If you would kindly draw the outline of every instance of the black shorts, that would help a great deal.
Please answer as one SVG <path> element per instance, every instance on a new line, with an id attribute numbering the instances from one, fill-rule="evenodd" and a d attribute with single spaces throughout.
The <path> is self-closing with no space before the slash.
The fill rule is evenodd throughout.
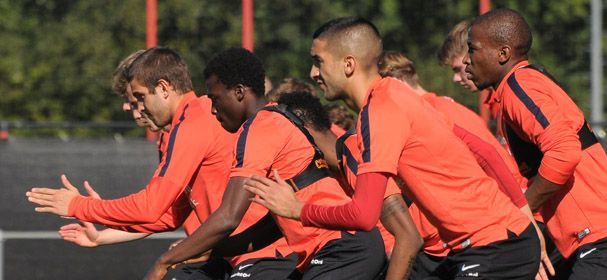
<path id="1" fill-rule="evenodd" d="M 315 279 L 369 279 L 369 280 L 381 278 L 387 266 L 387 259 L 382 238 L 376 227 L 372 231 L 368 232 L 359 231 L 353 234 L 343 231 L 341 238 L 330 241 L 314 255 L 308 267 L 304 270 L 302 279 L 306 280 Z"/>
<path id="2" fill-rule="evenodd" d="M 540 257 L 540 243 L 534 226 L 530 224 L 518 237 L 513 232 L 508 232 L 508 239 L 494 242 L 484 246 L 470 248 L 457 252 L 451 252 L 435 271 L 429 279 L 513 279 L 530 280 L 534 279 L 539 267 Z"/>
<path id="3" fill-rule="evenodd" d="M 414 264 L 412 265 L 410 275 L 408 279 L 411 280 L 417 280 L 424 279 L 432 274 L 443 260 L 446 258 L 442 257 L 432 256 L 422 251 L 417 254 Z"/>
<path id="4" fill-rule="evenodd" d="M 556 275 L 556 279 L 568 279 L 572 280 L 593 279 L 607 279 L 607 238 L 604 238 L 597 241 L 580 246 L 576 251 L 557 268 Z"/>
<path id="5" fill-rule="evenodd" d="M 168 280 L 221 280 L 228 279 L 232 268 L 228 262 L 220 258 L 212 259 L 207 262 L 192 264 L 184 264 L 178 265 L 173 269 L 169 270 L 163 279 Z"/>
<path id="6" fill-rule="evenodd" d="M 230 280 L 240 279 L 247 280 L 251 280 L 255 279 L 262 280 L 266 279 L 271 280 L 300 279 L 302 274 L 296 269 L 297 261 L 297 254 L 293 254 L 286 257 L 279 256 L 275 258 L 260 258 L 245 260 L 234 267 L 229 277 Z"/>

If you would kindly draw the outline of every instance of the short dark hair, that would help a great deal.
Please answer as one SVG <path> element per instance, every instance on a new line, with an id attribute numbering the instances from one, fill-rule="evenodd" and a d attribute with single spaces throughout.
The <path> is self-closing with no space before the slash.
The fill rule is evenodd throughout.
<path id="1" fill-rule="evenodd" d="M 509 44 L 514 49 L 515 55 L 522 57 L 526 57 L 532 45 L 532 33 L 530 27 L 521 14 L 514 10 L 505 8 L 501 8 L 489 12 L 478 17 L 472 22 L 471 26 L 479 26 L 485 30 L 494 44 L 501 45 Z"/>
<path id="2" fill-rule="evenodd" d="M 301 79 L 297 78 L 285 78 L 279 82 L 277 86 L 276 86 L 266 94 L 268 101 L 275 102 L 278 100 L 283 93 L 299 91 L 308 92 L 313 96 L 317 96 L 316 90 L 313 85 Z"/>
<path id="3" fill-rule="evenodd" d="M 265 90 L 264 80 L 265 78 L 265 71 L 261 60 L 253 53 L 243 48 L 230 48 L 215 55 L 209 62 L 204 71 L 204 78 L 207 79 L 215 74 L 219 80 L 223 84 L 229 88 L 233 87 L 239 84 L 250 87 L 257 96 L 264 96 Z"/>
<path id="4" fill-rule="evenodd" d="M 153 90 L 159 80 L 163 79 L 169 82 L 178 93 L 185 93 L 193 90 L 193 87 L 190 74 L 186 63 L 177 52 L 169 48 L 163 47 L 155 47 L 146 50 L 135 59 L 128 68 L 127 75 L 128 81 L 135 79 L 141 83 L 151 91 Z"/>
<path id="5" fill-rule="evenodd" d="M 330 129 L 331 125 L 327 112 L 324 109 L 319 98 L 313 96 L 308 92 L 296 91 L 282 94 L 278 100 L 277 104 L 283 104 L 287 106 L 287 109 L 295 114 L 307 125 L 318 131 L 326 131 Z"/>
<path id="6" fill-rule="evenodd" d="M 377 28 L 373 23 L 369 21 L 364 18 L 356 16 L 352 16 L 348 17 L 342 17 L 333 19 L 325 23 L 318 28 L 313 34 L 313 39 L 315 39 L 325 35 L 326 34 L 342 32 L 348 29 L 359 26 L 366 26 L 370 27 L 377 36 L 377 37 L 381 38 L 380 34 Z"/>

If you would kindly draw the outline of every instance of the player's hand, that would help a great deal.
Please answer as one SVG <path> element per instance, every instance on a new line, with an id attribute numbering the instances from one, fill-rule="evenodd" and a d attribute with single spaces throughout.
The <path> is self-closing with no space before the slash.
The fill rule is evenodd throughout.
<path id="1" fill-rule="evenodd" d="M 171 269 L 175 269 L 178 265 L 183 264 L 190 264 L 206 262 L 210 259 L 211 254 L 212 250 L 209 250 L 197 256 L 184 261 L 180 263 L 171 265 L 170 267 Z M 180 240 L 176 242 L 180 242 L 183 240 Z M 174 247 L 170 247 L 169 250 L 173 248 Z"/>
<path id="2" fill-rule="evenodd" d="M 26 195 L 29 201 L 40 206 L 35 208 L 36 212 L 52 213 L 60 216 L 67 217 L 69 205 L 73 198 L 80 195 L 78 189 L 71 184 L 65 175 L 61 175 L 61 180 L 64 186 L 65 187 L 59 189 L 43 188 L 32 188 Z"/>
<path id="3" fill-rule="evenodd" d="M 272 170 L 276 181 L 261 176 L 253 175 L 244 182 L 244 188 L 248 191 L 256 195 L 251 201 L 258 203 L 267 208 L 272 212 L 277 215 L 293 219 L 299 219 L 301 210 L 304 204 L 296 198 L 293 188 L 280 177 L 277 170 Z"/>
<path id="4" fill-rule="evenodd" d="M 166 275 L 168 268 L 168 266 L 156 262 L 152 268 L 147 272 L 145 278 L 144 276 L 144 280 L 161 280 Z"/>
<path id="5" fill-rule="evenodd" d="M 65 225 L 60 228 L 58 232 L 61 237 L 66 241 L 71 242 L 83 247 L 95 247 L 100 245 L 98 242 L 99 232 L 93 224 L 89 222 L 82 222 L 80 223 L 76 223 Z M 95 191 L 88 181 L 84 181 L 84 186 L 89 196 L 97 199 L 101 199 L 100 195 Z"/>
<path id="6" fill-rule="evenodd" d="M 71 242 L 80 246 L 85 247 L 96 247 L 100 245 L 98 242 L 99 232 L 92 223 L 85 222 L 81 224 L 76 223 L 65 225 L 60 228 L 58 232 L 62 239 L 66 241 Z"/>

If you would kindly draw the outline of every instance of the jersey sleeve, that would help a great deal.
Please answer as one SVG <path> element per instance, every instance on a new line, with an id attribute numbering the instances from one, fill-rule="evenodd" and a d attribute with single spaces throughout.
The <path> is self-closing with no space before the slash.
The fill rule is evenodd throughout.
<path id="1" fill-rule="evenodd" d="M 84 221 L 88 221 L 111 226 L 127 226 L 137 224 L 155 223 L 174 203 L 192 178 L 212 144 L 213 135 L 208 133 L 201 137 L 196 137 L 202 123 L 182 121 L 172 128 L 167 145 L 167 152 L 148 185 L 139 192 L 115 200 L 101 200 L 88 197 L 77 197 L 72 200 L 69 207 L 69 215 Z"/>
<path id="2" fill-rule="evenodd" d="M 531 70 L 524 69 L 514 73 L 507 80 L 508 86 L 513 93 L 503 100 L 504 108 L 509 118 L 525 135 L 532 143 L 536 144 L 544 155 L 539 168 L 539 174 L 551 182 L 558 184 L 564 184 L 572 175 L 581 158 L 581 146 L 577 135 L 577 131 L 580 125 L 564 114 L 563 109 L 564 104 L 559 104 L 551 89 L 556 88 L 549 79 L 538 73 L 530 73 Z M 567 114 L 580 114 L 580 112 L 567 110 Z"/>
<path id="3" fill-rule="evenodd" d="M 278 116 L 267 117 L 269 113 L 261 111 L 257 114 L 263 114 L 266 116 L 257 116 L 246 121 L 243 125 L 236 142 L 234 163 L 231 172 L 230 177 L 240 176 L 244 177 L 248 177 L 252 175 L 267 176 L 270 172 L 275 158 L 283 147 L 280 145 L 287 142 L 285 132 L 279 130 L 274 122 Z"/>
<path id="4" fill-rule="evenodd" d="M 359 118 L 359 124 L 357 128 L 358 143 L 361 154 L 358 171 L 357 175 L 370 172 L 381 172 L 396 175 L 400 156 L 405 145 L 406 140 L 410 133 L 410 122 L 405 114 L 402 114 L 394 102 L 377 99 L 371 95 L 366 104 L 361 111 Z"/>
<path id="5" fill-rule="evenodd" d="M 356 190 L 353 195 L 351 201 L 345 204 L 338 206 L 326 206 L 311 204 L 305 204 L 300 214 L 300 218 L 303 225 L 339 230 L 359 230 L 370 231 L 379 221 L 388 175 L 384 173 L 369 172 L 357 176 Z"/>
<path id="6" fill-rule="evenodd" d="M 517 207 L 523 207 L 527 202 L 525 197 L 519 185 L 514 176 L 494 146 L 484 141 L 475 135 L 454 124 L 453 129 L 454 134 L 464 142 L 472 153 L 478 163 L 488 176 L 494 179 L 498 184 L 501 191 L 506 194 Z"/>

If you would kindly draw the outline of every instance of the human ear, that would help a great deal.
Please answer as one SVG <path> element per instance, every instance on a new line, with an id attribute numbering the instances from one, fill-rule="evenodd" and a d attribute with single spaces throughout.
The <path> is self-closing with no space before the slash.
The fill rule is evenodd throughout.
<path id="1" fill-rule="evenodd" d="M 246 88 L 244 85 L 240 84 L 239 84 L 235 86 L 234 91 L 235 96 L 238 101 L 240 101 L 244 99 Z"/>
<path id="2" fill-rule="evenodd" d="M 160 92 L 161 93 L 163 98 L 168 98 L 169 95 L 169 91 L 171 87 L 171 85 L 167 80 L 161 79 L 157 81 L 156 89 L 157 88 L 159 88 Z"/>
<path id="3" fill-rule="evenodd" d="M 498 60 L 500 64 L 503 64 L 509 61 L 512 55 L 512 48 L 506 44 L 498 49 Z"/>
<path id="4" fill-rule="evenodd" d="M 356 59 L 352 56 L 346 56 L 344 59 L 344 74 L 349 77 L 349 76 L 353 75 L 354 72 L 357 65 L 357 63 Z"/>

